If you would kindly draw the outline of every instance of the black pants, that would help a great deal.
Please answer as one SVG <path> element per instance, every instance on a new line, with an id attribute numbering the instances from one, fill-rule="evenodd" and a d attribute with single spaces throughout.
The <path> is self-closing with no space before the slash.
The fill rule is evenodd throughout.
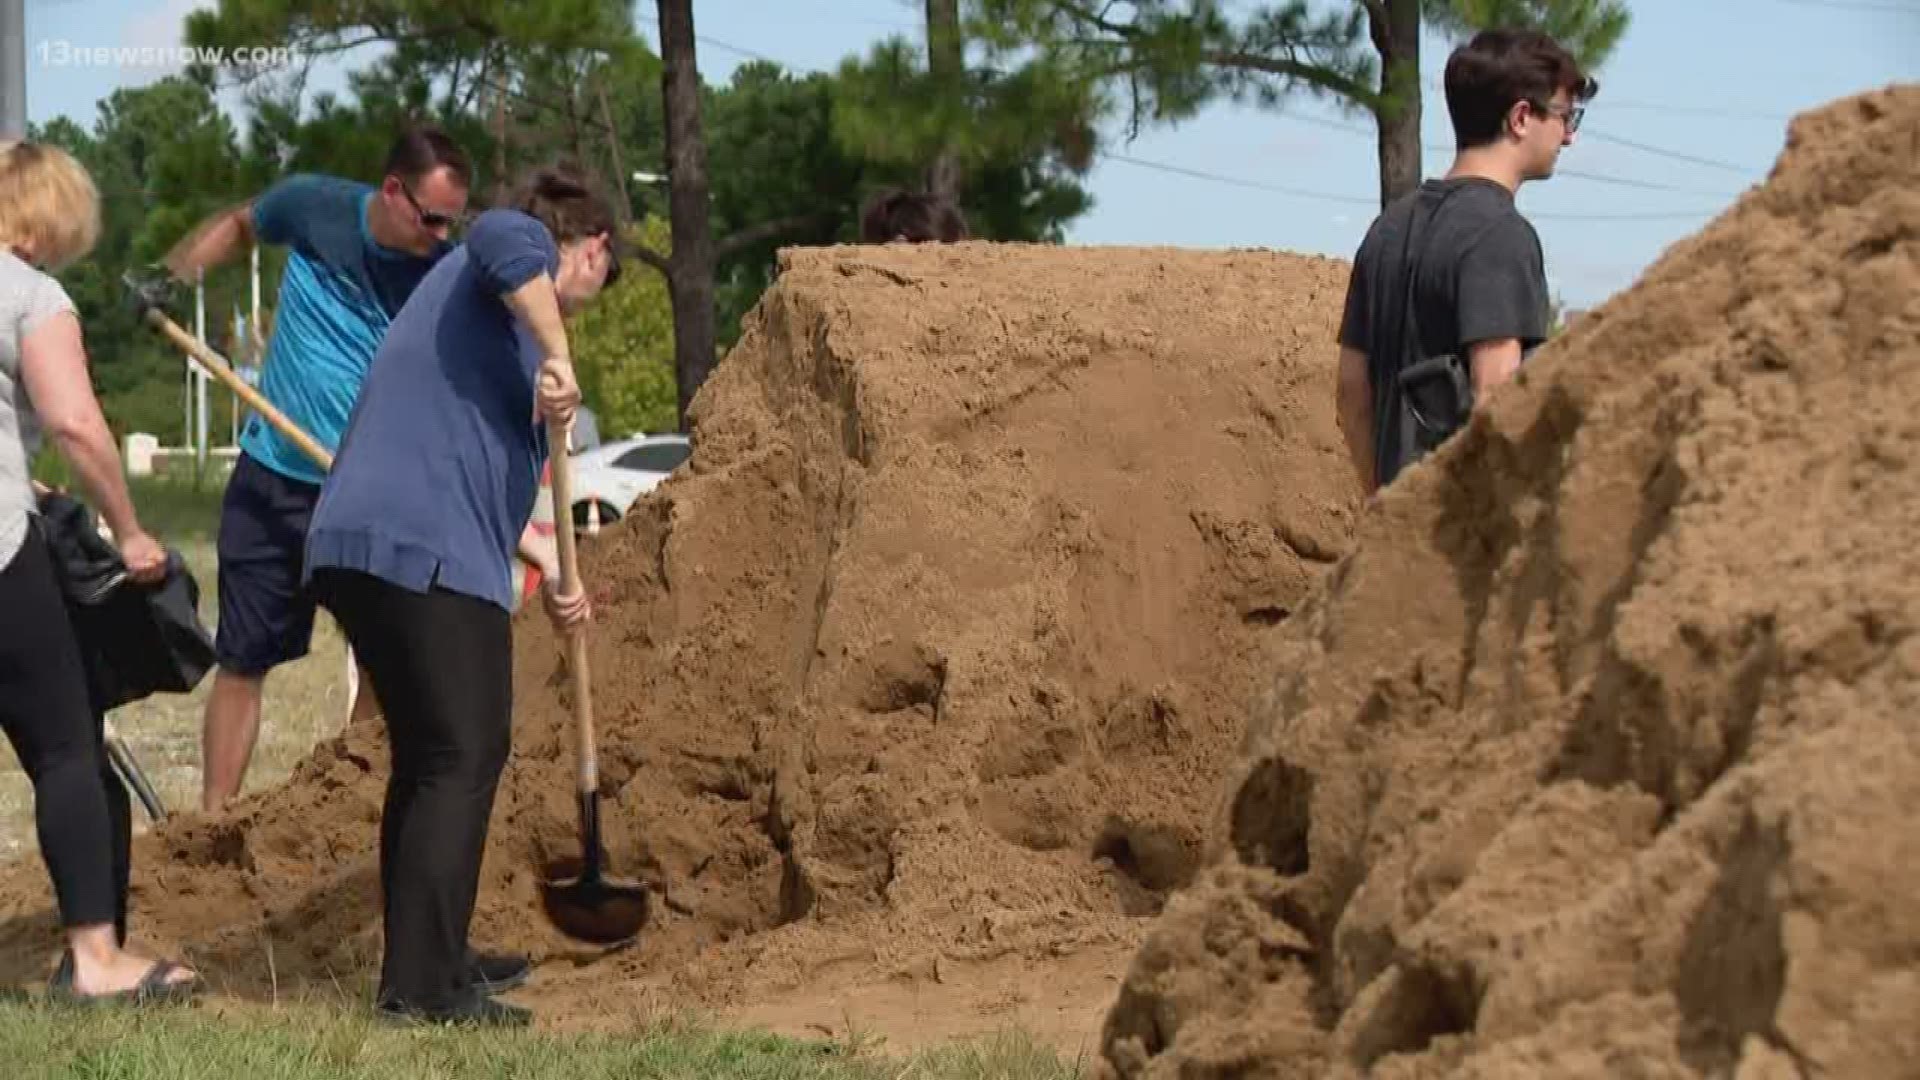
<path id="1" fill-rule="evenodd" d="M 111 923 L 124 942 L 131 830 L 129 798 L 104 749 L 104 717 L 92 707 L 80 652 L 46 543 L 36 527 L 30 528 L 24 546 L 0 572 L 0 724 L 33 785 L 39 846 L 51 877 L 62 924 L 69 927 Z"/>
<path id="2" fill-rule="evenodd" d="M 508 612 L 483 600 L 438 589 L 424 596 L 360 573 L 328 569 L 315 572 L 315 595 L 340 623 L 381 704 L 391 746 L 392 766 L 382 822 L 381 861 L 385 942 L 380 1001 L 402 1007 L 433 1009 L 455 1004 L 472 993 L 466 961 L 469 928 L 496 786 L 510 749 L 511 697 L 511 624 Z"/>

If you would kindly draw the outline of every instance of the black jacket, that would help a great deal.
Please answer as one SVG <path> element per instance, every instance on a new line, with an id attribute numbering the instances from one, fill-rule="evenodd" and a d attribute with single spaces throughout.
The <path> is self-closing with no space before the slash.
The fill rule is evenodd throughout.
<path id="1" fill-rule="evenodd" d="M 166 577 L 150 586 L 130 582 L 115 545 L 98 531 L 95 516 L 86 505 L 67 495 L 52 492 L 39 499 L 40 526 L 48 543 L 80 646 L 95 707 L 102 712 L 159 692 L 190 692 L 215 663 L 214 644 L 198 617 L 199 586 L 177 552 L 169 549 Z"/>

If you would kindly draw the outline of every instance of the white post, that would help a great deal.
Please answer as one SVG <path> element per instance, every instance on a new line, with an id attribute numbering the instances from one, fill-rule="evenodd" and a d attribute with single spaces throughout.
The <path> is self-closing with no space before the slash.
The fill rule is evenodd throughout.
<path id="1" fill-rule="evenodd" d="M 195 405 L 196 424 L 194 445 L 197 463 L 202 470 L 206 466 L 210 440 L 208 408 L 208 380 L 196 365 L 190 365 L 198 376 L 196 380 Z M 204 268 L 196 272 L 195 299 L 195 336 L 204 344 L 206 339 Z"/>
<path id="2" fill-rule="evenodd" d="M 0 139 L 17 140 L 26 138 L 27 119 L 26 98 L 26 72 L 27 50 L 25 39 L 25 0 L 0 0 Z"/>

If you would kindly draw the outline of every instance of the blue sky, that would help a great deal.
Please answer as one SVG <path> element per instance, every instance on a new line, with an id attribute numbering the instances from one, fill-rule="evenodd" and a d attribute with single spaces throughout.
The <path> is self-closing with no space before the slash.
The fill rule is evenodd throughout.
<path id="1" fill-rule="evenodd" d="M 1630 284 L 1671 243 L 1697 230 L 1766 174 L 1780 151 L 1791 115 L 1856 92 L 1920 78 L 1920 0 L 1637 0 L 1632 27 L 1599 75 L 1602 87 L 1576 143 L 1562 156 L 1562 168 L 1611 178 L 1612 182 L 1565 176 L 1524 188 L 1519 201 L 1541 232 L 1553 287 L 1572 307 L 1589 307 Z M 1087 179 L 1096 205 L 1069 230 L 1070 244 L 1277 248 L 1349 257 L 1374 214 L 1375 160 L 1367 120 L 1303 97 L 1280 113 L 1220 104 L 1185 124 L 1107 146 L 1114 155 L 1238 181 L 1230 184 L 1111 158 L 1101 160 Z M 90 125 L 97 101 L 117 86 L 141 84 L 167 74 L 166 68 L 56 63 L 63 47 L 177 44 L 180 21 L 198 0 L 27 0 L 28 116 L 36 123 L 64 114 Z M 922 0 L 697 0 L 695 14 L 704 78 L 721 82 L 751 53 L 794 67 L 826 69 L 890 33 L 916 33 Z M 1451 154 L 1444 100 L 1431 84 L 1426 98 L 1427 173 L 1444 172 Z M 1449 43 L 1433 38 L 1422 53 L 1428 81 L 1436 85 Z"/>

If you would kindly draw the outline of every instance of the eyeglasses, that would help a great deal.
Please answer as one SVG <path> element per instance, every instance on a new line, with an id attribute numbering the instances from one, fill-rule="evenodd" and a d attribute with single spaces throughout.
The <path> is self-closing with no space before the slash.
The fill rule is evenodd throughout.
<path id="1" fill-rule="evenodd" d="M 1551 104 L 1539 102 L 1530 102 L 1538 111 L 1546 115 L 1561 119 L 1565 122 L 1569 134 L 1577 132 L 1585 111 L 1585 107 L 1581 105 L 1570 105 L 1563 111 L 1554 108 Z"/>
<path id="2" fill-rule="evenodd" d="M 446 228 L 451 230 L 457 228 L 465 222 L 467 215 L 463 212 L 446 213 L 428 210 L 422 206 L 406 184 L 402 182 L 400 186 L 408 201 L 418 215 L 423 226 L 430 229 Z"/>

